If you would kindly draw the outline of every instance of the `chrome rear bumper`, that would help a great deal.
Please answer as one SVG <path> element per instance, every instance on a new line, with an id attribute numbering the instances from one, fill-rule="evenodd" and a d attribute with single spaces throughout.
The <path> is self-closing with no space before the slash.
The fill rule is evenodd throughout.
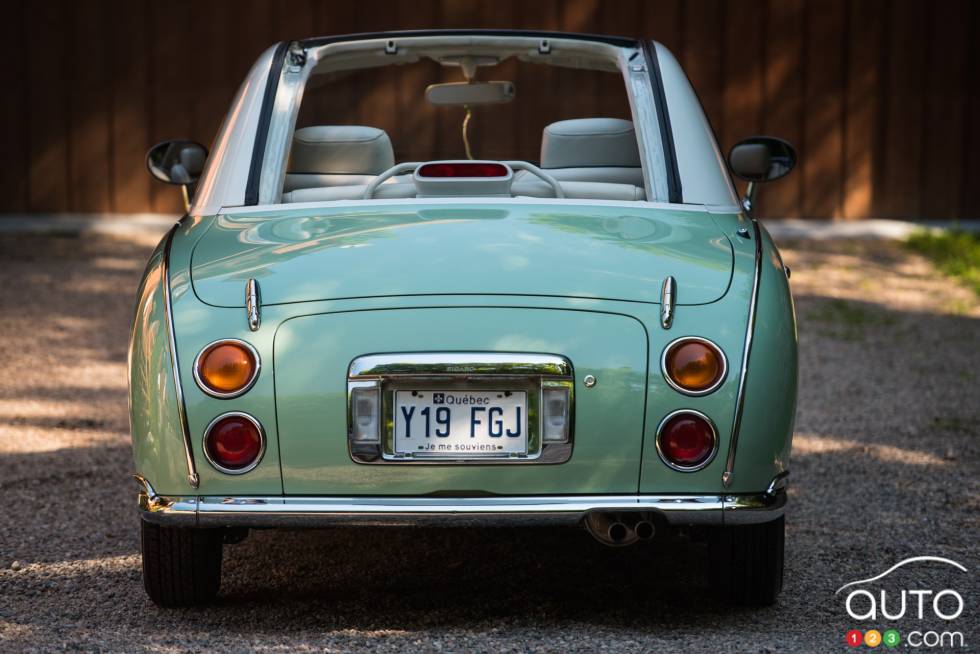
<path id="1" fill-rule="evenodd" d="M 648 512 L 660 516 L 670 525 L 730 525 L 768 522 L 782 515 L 786 499 L 786 477 L 777 478 L 765 492 L 756 494 L 684 495 L 602 495 L 458 497 L 393 497 L 371 496 L 347 497 L 223 497 L 210 496 L 170 497 L 158 495 L 144 478 L 136 476 L 141 486 L 138 499 L 143 519 L 155 523 L 177 526 L 274 528 L 279 527 L 321 527 L 338 525 L 387 526 L 443 525 L 448 526 L 493 525 L 577 525 L 589 512 Z"/>

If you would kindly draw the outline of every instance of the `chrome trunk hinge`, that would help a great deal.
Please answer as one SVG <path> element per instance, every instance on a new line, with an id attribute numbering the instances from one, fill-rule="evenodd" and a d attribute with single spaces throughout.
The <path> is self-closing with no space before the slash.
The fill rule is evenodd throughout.
<path id="1" fill-rule="evenodd" d="M 249 279 L 246 286 L 246 308 L 248 325 L 251 331 L 258 331 L 261 322 L 260 311 L 260 301 L 258 284 L 255 279 Z"/>
<path id="2" fill-rule="evenodd" d="M 661 324 L 664 329 L 670 329 L 674 317 L 676 300 L 676 280 L 671 275 L 664 279 L 661 292 Z"/>

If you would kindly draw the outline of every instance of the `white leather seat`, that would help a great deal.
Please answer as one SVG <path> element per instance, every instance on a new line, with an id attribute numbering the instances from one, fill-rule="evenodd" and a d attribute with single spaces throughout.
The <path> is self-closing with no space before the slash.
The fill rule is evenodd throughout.
<path id="1" fill-rule="evenodd" d="M 567 181 L 560 184 L 567 199 L 585 199 L 635 201 L 645 200 L 644 188 L 629 184 Z M 283 194 L 282 202 L 287 203 L 315 202 L 362 199 L 367 185 L 342 186 L 298 189 Z M 554 191 L 550 185 L 534 177 L 515 180 L 512 186 L 512 194 L 517 197 L 554 198 Z M 403 199 L 416 197 L 416 188 L 413 182 L 403 183 L 385 183 L 377 187 L 373 198 L 384 199 Z"/>
<path id="2" fill-rule="evenodd" d="M 604 182 L 644 187 L 642 170 L 634 127 L 631 121 L 612 118 L 587 118 L 561 121 L 548 125 L 543 131 L 540 160 L 541 167 L 560 181 Z"/>
<path id="3" fill-rule="evenodd" d="M 325 187 L 367 184 L 376 176 L 394 165 L 394 154 L 390 139 L 384 130 L 366 126 L 312 126 L 295 130 L 284 185 L 285 192 L 316 187 Z"/>
<path id="4" fill-rule="evenodd" d="M 636 201 L 646 198 L 635 133 L 631 121 L 607 118 L 592 118 L 557 122 L 545 128 L 542 144 L 541 163 L 559 182 L 567 198 Z M 282 198 L 283 203 L 314 202 L 361 199 L 367 186 L 374 177 L 395 164 L 391 143 L 383 129 L 356 126 L 319 126 L 296 130 Z M 511 191 L 515 197 L 554 198 L 552 187 L 526 171 L 520 171 L 515 176 Z M 410 175 L 400 175 L 387 180 L 376 189 L 374 197 L 381 199 L 416 198 L 416 189 Z"/>

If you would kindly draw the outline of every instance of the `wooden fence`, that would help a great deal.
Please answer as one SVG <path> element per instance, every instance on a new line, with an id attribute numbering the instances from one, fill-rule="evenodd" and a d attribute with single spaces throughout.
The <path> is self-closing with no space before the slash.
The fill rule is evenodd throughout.
<path id="1" fill-rule="evenodd" d="M 865 217 L 944 218 L 980 216 L 980 98 L 980 53 L 980 3 L 969 0 L 524 0 L 359 0 L 352 2 L 305 0 L 167 0 L 43 0 L 5 3 L 0 30 L 2 97 L 0 104 L 0 212 L 177 212 L 178 193 L 149 179 L 142 162 L 148 145 L 169 137 L 190 137 L 209 144 L 234 92 L 256 56 L 274 41 L 324 34 L 430 27 L 501 27 L 594 32 L 656 38 L 679 57 L 701 98 L 724 148 L 750 133 L 772 133 L 795 143 L 802 158 L 798 172 L 762 191 L 762 215 L 854 219 Z"/>

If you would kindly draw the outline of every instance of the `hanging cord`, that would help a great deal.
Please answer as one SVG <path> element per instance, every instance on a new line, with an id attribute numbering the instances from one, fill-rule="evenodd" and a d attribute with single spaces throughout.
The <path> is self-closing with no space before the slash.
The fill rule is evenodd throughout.
<path id="1" fill-rule="evenodd" d="M 462 125 L 462 137 L 463 139 L 466 157 L 470 160 L 474 160 L 468 136 L 468 129 L 472 114 L 470 107 L 465 105 L 466 113 Z"/>

